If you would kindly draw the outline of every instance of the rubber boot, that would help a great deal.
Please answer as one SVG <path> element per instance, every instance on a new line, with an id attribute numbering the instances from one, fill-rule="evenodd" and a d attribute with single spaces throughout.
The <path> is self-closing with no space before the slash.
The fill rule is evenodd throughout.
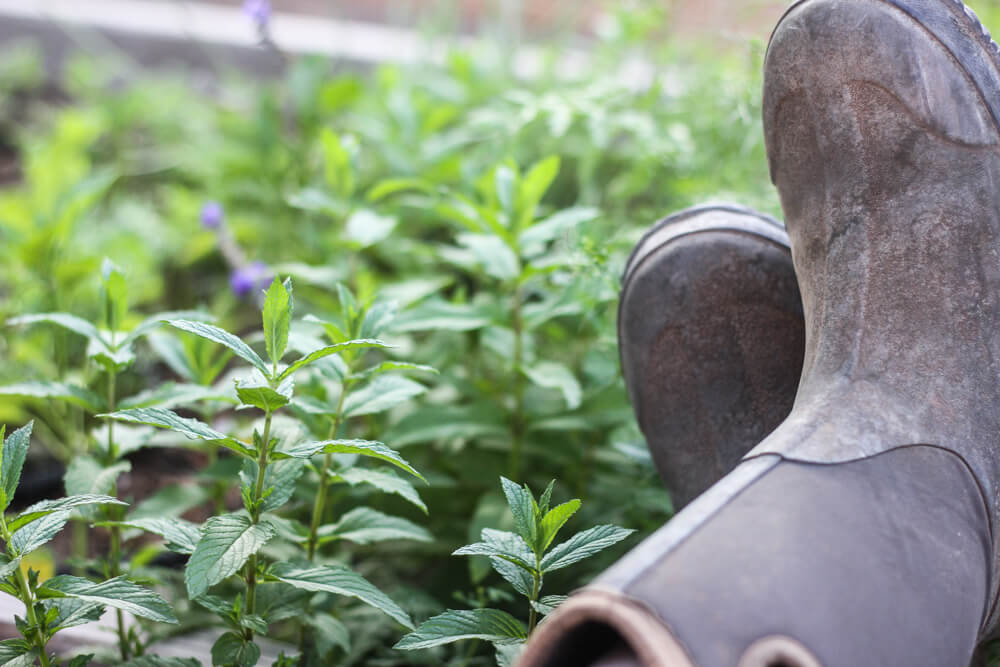
<path id="1" fill-rule="evenodd" d="M 1000 343 L 1000 125 L 1000 69 L 996 46 L 968 9 L 950 0 L 805 0 L 790 7 L 773 34 L 765 64 L 764 127 L 772 176 L 781 196 L 805 310 L 807 353 L 792 415 L 732 472 L 553 615 L 529 642 L 520 665 L 589 665 L 624 642 L 636 664 L 753 667 L 945 666 L 969 664 L 977 642 L 996 633 L 998 478 Z"/>
<path id="2" fill-rule="evenodd" d="M 626 265 L 619 305 L 618 334 L 622 368 L 635 414 L 655 464 L 678 510 L 734 468 L 745 454 L 781 423 L 791 410 L 802 367 L 804 328 L 802 308 L 787 237 L 781 222 L 736 204 L 704 205 L 681 211 L 656 223 L 637 244 Z"/>

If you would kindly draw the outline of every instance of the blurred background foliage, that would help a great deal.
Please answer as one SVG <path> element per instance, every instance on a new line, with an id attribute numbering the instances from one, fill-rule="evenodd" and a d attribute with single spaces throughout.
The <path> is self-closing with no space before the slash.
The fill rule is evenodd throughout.
<path id="1" fill-rule="evenodd" d="M 413 612 L 421 618 L 448 606 L 495 604 L 499 593 L 482 562 L 456 567 L 448 553 L 506 519 L 496 477 L 516 473 L 538 492 L 553 477 L 564 492 L 585 500 L 580 525 L 616 523 L 648 534 L 671 515 L 671 506 L 644 450 L 620 376 L 615 328 L 618 280 L 628 252 L 646 227 L 676 209 L 711 200 L 731 200 L 781 216 L 769 181 L 760 125 L 761 66 L 768 31 L 786 5 L 772 2 L 347 2 L 322 3 L 323 15 L 415 26 L 430 44 L 450 44 L 443 66 L 359 68 L 317 57 L 290 58 L 282 77 L 262 80 L 219 68 L 212 72 L 141 68 L 127 52 L 96 48 L 78 51 L 55 76 L 47 75 L 37 44 L 0 42 L 0 322 L 24 312 L 65 311 L 95 319 L 101 258 L 109 257 L 126 273 L 134 312 L 204 307 L 232 331 L 256 329 L 257 304 L 230 289 L 233 261 L 199 217 L 206 202 L 221 203 L 230 240 L 245 258 L 294 279 L 297 311 L 323 317 L 338 311 L 336 282 L 347 283 L 362 301 L 394 301 L 399 312 L 391 338 L 402 355 L 441 370 L 418 401 L 353 426 L 356 437 L 379 436 L 428 474 L 427 520 L 401 502 L 391 509 L 427 525 L 436 542 L 381 551 L 370 567 L 388 559 Z M 488 246 L 468 241 L 465 218 L 507 215 L 504 182 L 525 183 L 532 167 L 554 156 L 559 166 L 532 216 L 575 215 L 539 252 L 517 258 L 523 273 L 505 273 Z M 50 331 L 0 329 L 0 384 L 73 375 L 93 385 L 72 339 Z M 0 422 L 14 424 L 38 417 L 37 441 L 57 453 L 60 433 L 36 401 L 2 401 Z M 351 658 L 373 665 L 400 661 L 384 650 L 390 630 L 363 617 Z M 147 349 L 124 382 L 138 388 L 175 377 L 163 350 Z M 528 81 L 512 74 L 512 51 L 528 42 L 542 47 L 550 67 Z M 584 74 L 566 78 L 552 73 L 570 47 L 590 55 Z M 547 590 L 567 592 L 620 555 L 620 550 L 585 567 L 582 579 L 547 582 Z M 987 25 L 1000 25 L 1000 1 L 970 1 Z M 517 336 L 529 375 L 510 373 Z M 276 10 L 307 11 L 316 3 L 286 0 Z M 642 77 L 622 76 L 622 63 L 643 62 Z M 474 49 L 456 41 L 459 34 L 481 37 Z M 512 464 L 512 441 L 520 439 L 521 460 Z M 61 421 L 84 420 L 69 406 Z M 362 563 L 374 550 L 357 547 Z"/>

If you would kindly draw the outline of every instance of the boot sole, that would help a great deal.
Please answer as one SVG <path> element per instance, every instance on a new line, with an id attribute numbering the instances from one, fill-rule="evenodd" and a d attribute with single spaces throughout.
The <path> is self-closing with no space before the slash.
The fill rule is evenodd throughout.
<path id="1" fill-rule="evenodd" d="M 784 226 L 775 219 L 738 205 L 705 205 L 678 212 L 656 223 L 639 241 L 627 262 L 619 306 L 618 329 L 620 360 L 635 411 L 659 471 L 678 510 L 735 467 L 743 456 L 783 420 L 791 408 L 801 369 L 805 324 Z"/>

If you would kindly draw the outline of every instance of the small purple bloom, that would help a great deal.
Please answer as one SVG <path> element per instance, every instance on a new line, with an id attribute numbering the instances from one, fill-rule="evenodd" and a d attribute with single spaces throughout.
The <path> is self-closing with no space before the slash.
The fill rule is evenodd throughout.
<path id="1" fill-rule="evenodd" d="M 267 265 L 259 261 L 255 261 L 249 265 L 241 267 L 232 272 L 230 279 L 230 286 L 235 295 L 241 298 L 245 297 L 255 290 L 260 290 L 267 286 L 273 279 L 273 274 Z"/>
<path id="2" fill-rule="evenodd" d="M 243 12 L 260 28 L 266 26 L 270 19 L 271 13 L 271 5 L 270 0 L 245 0 L 243 4 Z"/>
<path id="3" fill-rule="evenodd" d="M 216 201 L 208 201 L 202 206 L 200 217 L 203 226 L 208 229 L 217 229 L 222 225 L 224 218 L 224 210 L 221 204 Z"/>

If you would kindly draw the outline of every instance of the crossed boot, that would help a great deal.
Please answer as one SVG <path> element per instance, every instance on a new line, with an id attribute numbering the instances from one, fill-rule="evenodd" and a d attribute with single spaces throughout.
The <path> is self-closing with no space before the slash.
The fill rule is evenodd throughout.
<path id="1" fill-rule="evenodd" d="M 801 0 L 789 9 L 772 35 L 765 64 L 764 127 L 772 178 L 781 196 L 804 311 L 806 352 L 792 412 L 737 467 L 542 624 L 523 655 L 520 665 L 641 665 L 683 667 L 852 667 L 872 665 L 945 667 L 968 665 L 977 644 L 998 634 L 998 523 L 1000 516 L 1000 96 L 1000 50 L 969 9 L 951 0 Z M 656 396 L 643 395 L 636 403 L 641 423 L 651 423 L 646 405 L 656 405 Z M 642 391 L 629 379 L 634 401 Z"/>

